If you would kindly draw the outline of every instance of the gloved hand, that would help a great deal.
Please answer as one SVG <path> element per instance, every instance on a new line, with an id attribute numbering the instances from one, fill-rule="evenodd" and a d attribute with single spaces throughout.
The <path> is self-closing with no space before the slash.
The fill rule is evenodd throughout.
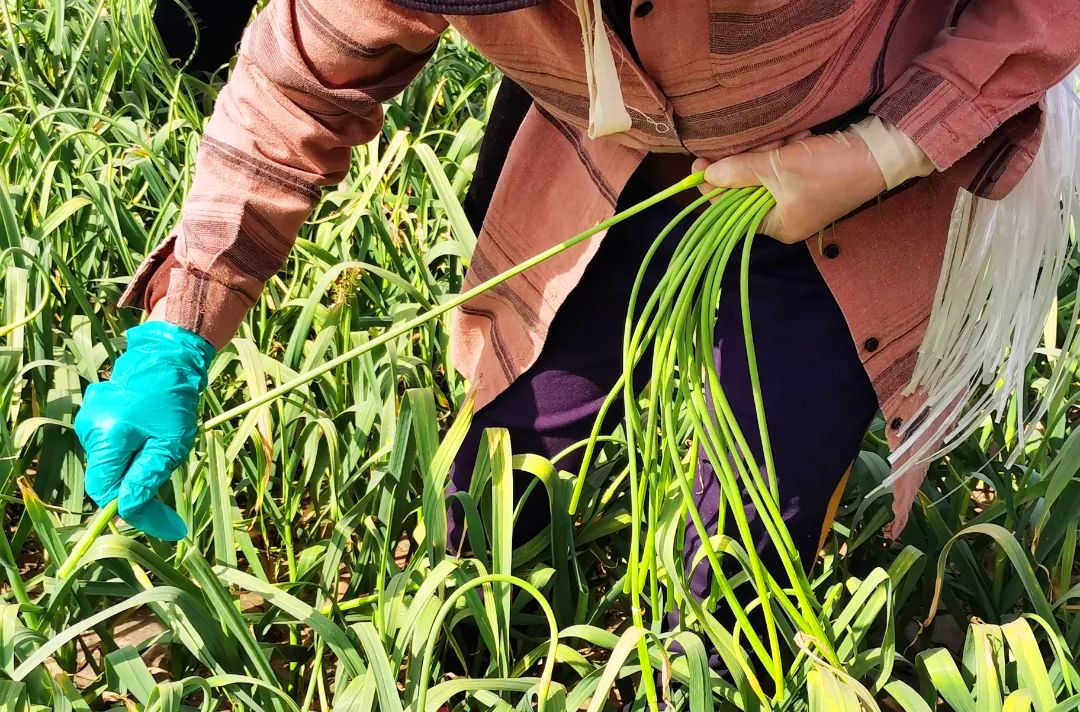
<path id="1" fill-rule="evenodd" d="M 150 321 L 127 332 L 128 349 L 116 362 L 110 380 L 90 385 L 73 424 L 87 454 L 85 491 L 98 506 L 104 506 L 117 498 L 119 515 L 133 526 L 157 538 L 174 541 L 185 537 L 188 528 L 178 514 L 156 497 L 160 487 L 187 456 L 193 445 L 196 432 L 196 413 L 201 391 L 207 386 L 209 366 L 216 351 L 204 338 L 165 321 Z"/>
<path id="2" fill-rule="evenodd" d="M 718 187 L 731 188 L 763 186 L 769 189 L 777 204 L 766 216 L 758 231 L 786 243 L 802 241 L 884 192 L 913 177 L 929 175 L 935 166 L 914 142 L 899 130 L 874 115 L 841 132 L 816 136 L 801 134 L 767 150 L 757 150 L 725 158 L 714 163 L 699 158 L 694 165 L 694 171 L 705 170 L 705 183 L 698 187 L 705 194 Z"/>

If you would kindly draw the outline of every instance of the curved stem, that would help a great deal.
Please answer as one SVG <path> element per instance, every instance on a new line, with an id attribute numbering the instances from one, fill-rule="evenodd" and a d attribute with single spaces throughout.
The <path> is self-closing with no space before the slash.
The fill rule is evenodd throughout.
<path id="1" fill-rule="evenodd" d="M 703 172 L 698 172 L 669 188 L 623 211 L 587 230 L 535 256 L 457 296 L 387 331 L 369 342 L 350 350 L 291 380 L 274 388 L 244 404 L 231 409 L 206 421 L 200 430 L 205 431 L 211 429 L 262 406 L 312 381 L 342 365 L 380 346 L 408 333 L 427 322 L 444 314 L 539 264 L 633 216 L 679 193 L 696 186 L 703 181 Z"/>
<path id="2" fill-rule="evenodd" d="M 505 574 L 488 574 L 477 577 L 463 584 L 451 594 L 443 604 L 433 622 L 422 661 L 422 674 L 417 695 L 417 704 L 415 709 L 406 712 L 425 712 L 428 688 L 428 673 L 433 667 L 433 658 L 436 638 L 441 630 L 445 620 L 457 600 L 470 590 L 489 583 L 508 583 L 519 587 L 531 595 L 539 604 L 548 622 L 550 635 L 548 650 L 540 682 L 538 693 L 539 712 L 547 712 L 549 690 L 554 671 L 559 635 L 554 613 L 547 601 L 539 591 L 528 582 L 514 576 Z"/>

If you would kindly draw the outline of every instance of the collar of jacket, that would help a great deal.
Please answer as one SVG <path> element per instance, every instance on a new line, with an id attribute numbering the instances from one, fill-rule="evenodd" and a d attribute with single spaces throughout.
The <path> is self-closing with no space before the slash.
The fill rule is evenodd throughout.
<path id="1" fill-rule="evenodd" d="M 393 3 L 411 10 L 444 15 L 472 15 L 495 14 L 536 6 L 548 0 L 392 0 Z"/>
<path id="2" fill-rule="evenodd" d="M 600 0 L 574 0 L 575 8 L 581 24 L 587 78 L 589 89 L 589 138 L 596 138 L 630 130 L 632 121 L 624 103 L 619 77 L 603 20 L 603 12 Z M 390 0 L 395 4 L 410 10 L 450 16 L 497 14 L 540 5 L 548 0 Z"/>

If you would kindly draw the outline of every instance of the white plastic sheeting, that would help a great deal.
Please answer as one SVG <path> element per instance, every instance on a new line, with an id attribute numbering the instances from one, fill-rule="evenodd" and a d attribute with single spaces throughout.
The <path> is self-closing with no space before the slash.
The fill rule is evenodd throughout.
<path id="1" fill-rule="evenodd" d="M 894 471 L 885 483 L 891 483 L 911 469 L 948 452 L 991 418 L 1001 420 L 1009 411 L 1010 398 L 1018 398 L 1016 412 L 1029 423 L 1043 415 L 1047 402 L 1025 403 L 1025 369 L 1042 340 L 1045 322 L 1055 309 L 1057 291 L 1066 262 L 1075 246 L 1070 234 L 1080 212 L 1077 190 L 1080 180 L 1080 102 L 1076 93 L 1078 73 L 1051 89 L 1047 96 L 1044 140 L 1029 170 L 1013 191 L 1001 201 L 985 200 L 962 190 L 954 208 L 943 267 L 927 332 L 907 394 L 920 390 L 926 393 L 928 413 L 910 422 L 911 431 L 903 432 L 904 444 L 893 453 Z M 1075 314 L 1065 342 L 1067 350 L 1077 341 Z M 1058 359 L 1058 372 L 1044 393 L 1054 394 L 1054 382 L 1065 376 L 1061 371 L 1066 359 Z"/>

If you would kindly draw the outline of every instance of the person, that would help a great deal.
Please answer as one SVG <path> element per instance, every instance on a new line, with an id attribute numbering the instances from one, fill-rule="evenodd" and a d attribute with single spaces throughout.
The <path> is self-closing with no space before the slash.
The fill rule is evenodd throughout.
<path id="1" fill-rule="evenodd" d="M 812 562 L 839 489 L 875 411 L 883 411 L 892 447 L 925 412 L 919 393 L 905 394 L 933 302 L 953 205 L 960 188 L 991 199 L 1006 195 L 1025 173 L 1041 143 L 1042 96 L 1080 61 L 1080 15 L 1073 0 L 798 0 L 763 4 L 735 0 L 272 0 L 244 35 L 235 70 L 217 103 L 200 147 L 195 175 L 177 230 L 140 265 L 120 303 L 148 310 L 149 320 L 131 330 L 109 381 L 90 385 L 74 425 L 87 453 L 86 492 L 100 506 L 117 499 L 121 517 L 154 537 L 181 539 L 187 527 L 157 492 L 193 446 L 198 401 L 213 357 L 233 336 L 265 283 L 283 264 L 321 189 L 344 178 L 352 147 L 369 141 L 381 129 L 381 104 L 403 90 L 431 56 L 441 33 L 452 25 L 526 94 L 511 96 L 486 140 L 474 186 L 482 229 L 466 280 L 467 289 L 702 168 L 710 187 L 768 186 L 777 200 L 752 247 L 748 287 L 761 381 L 785 516 L 805 566 Z M 475 388 L 477 413 L 452 470 L 452 491 L 467 488 L 483 428 L 507 427 L 515 451 L 551 456 L 585 437 L 621 369 L 621 337 L 631 286 L 649 243 L 681 206 L 668 200 L 460 307 L 452 321 L 454 364 Z M 754 413 L 737 296 L 721 299 L 715 350 L 726 395 L 753 450 Z M 695 497 L 707 525 L 716 528 L 719 493 L 709 462 L 701 461 Z M 520 542 L 547 524 L 547 501 L 535 497 L 525 502 L 515 535 Z M 893 535 L 903 526 L 919 477 L 898 482 Z M 449 542 L 462 544 L 463 518 L 451 509 Z M 689 571 L 695 594 L 708 592 L 708 570 Z M 658 282 L 670 245 L 646 277 L 646 289 Z M 692 527 L 684 542 L 687 567 L 700 543 Z M 724 274 L 725 295 L 738 294 L 739 274 Z M 558 464 L 573 470 L 576 454 Z"/>

